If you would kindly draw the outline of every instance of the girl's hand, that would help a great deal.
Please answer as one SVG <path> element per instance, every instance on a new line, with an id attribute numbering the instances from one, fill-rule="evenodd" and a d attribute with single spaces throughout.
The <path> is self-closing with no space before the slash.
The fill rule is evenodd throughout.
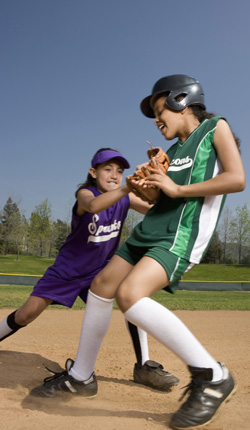
<path id="1" fill-rule="evenodd" d="M 175 198 L 180 197 L 180 186 L 178 185 L 161 171 L 157 169 L 152 169 L 152 174 L 147 177 L 144 181 L 143 187 L 156 187 L 166 194 L 167 195 L 172 198 Z"/>
<path id="2" fill-rule="evenodd" d="M 132 179 L 131 178 L 131 182 L 133 186 L 133 190 L 134 194 L 141 198 L 143 200 L 148 202 L 152 204 L 157 202 L 159 198 L 160 194 L 160 192 L 159 188 L 152 185 L 145 185 L 145 179 L 138 180 Z"/>

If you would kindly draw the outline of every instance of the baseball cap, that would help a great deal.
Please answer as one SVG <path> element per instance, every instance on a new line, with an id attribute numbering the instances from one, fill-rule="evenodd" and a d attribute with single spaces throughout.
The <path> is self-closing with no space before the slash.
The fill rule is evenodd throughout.
<path id="1" fill-rule="evenodd" d="M 91 166 L 94 167 L 98 164 L 106 162 L 115 158 L 116 159 L 120 161 L 124 168 L 125 169 L 131 168 L 130 167 L 130 165 L 128 161 L 122 155 L 122 154 L 116 151 L 110 150 L 105 150 L 96 154 L 93 158 L 91 162 Z"/>

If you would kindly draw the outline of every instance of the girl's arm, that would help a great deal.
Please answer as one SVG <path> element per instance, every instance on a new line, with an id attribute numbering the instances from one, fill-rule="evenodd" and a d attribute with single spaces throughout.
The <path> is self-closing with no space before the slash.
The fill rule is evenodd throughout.
<path id="1" fill-rule="evenodd" d="M 110 207 L 120 200 L 129 193 L 129 188 L 125 185 L 111 191 L 108 191 L 95 197 L 91 191 L 86 189 L 81 189 L 77 194 L 77 215 L 80 216 L 87 212 L 94 213 L 98 213 L 103 211 Z"/>
<path id="2" fill-rule="evenodd" d="M 129 192 L 130 205 L 130 209 L 133 209 L 138 212 L 142 214 L 146 214 L 147 212 L 147 211 L 153 206 L 148 203 L 142 200 L 131 192 L 130 194 Z"/>
<path id="3" fill-rule="evenodd" d="M 223 171 L 222 173 L 215 177 L 203 182 L 187 185 L 179 185 L 175 183 L 167 176 L 154 169 L 154 173 L 145 180 L 145 186 L 153 185 L 159 187 L 164 193 L 173 198 L 184 197 L 197 197 L 209 195 L 216 195 L 225 194 L 243 191 L 245 187 L 245 174 L 239 151 L 232 133 L 229 126 L 225 120 L 219 120 L 214 135 L 214 143 Z"/>

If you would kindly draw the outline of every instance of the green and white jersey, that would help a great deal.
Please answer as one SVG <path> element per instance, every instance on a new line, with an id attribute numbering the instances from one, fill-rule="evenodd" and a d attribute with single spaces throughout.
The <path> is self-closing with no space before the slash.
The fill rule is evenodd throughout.
<path id="1" fill-rule="evenodd" d="M 168 250 L 192 263 L 198 264 L 205 253 L 214 234 L 226 197 L 221 195 L 192 198 L 184 198 L 172 199 L 162 192 L 159 201 L 148 212 L 141 223 L 136 226 L 126 244 L 136 246 L 148 248 L 159 246 Z M 183 185 L 202 182 L 219 175 L 222 171 L 214 146 L 214 134 L 218 120 L 222 118 L 217 116 L 203 121 L 192 133 L 184 143 L 179 140 L 169 149 L 168 154 L 171 161 L 167 174 L 176 184 Z"/>

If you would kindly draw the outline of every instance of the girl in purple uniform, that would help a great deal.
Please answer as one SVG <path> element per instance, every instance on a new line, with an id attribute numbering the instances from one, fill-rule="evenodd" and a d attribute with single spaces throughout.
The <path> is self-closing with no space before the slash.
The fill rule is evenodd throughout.
<path id="1" fill-rule="evenodd" d="M 130 167 L 128 161 L 117 151 L 107 148 L 101 148 L 93 157 L 86 182 L 80 185 L 75 194 L 76 200 L 72 213 L 71 232 L 59 252 L 54 264 L 48 268 L 43 277 L 38 282 L 25 304 L 5 318 L 0 325 L 0 342 L 34 320 L 51 304 L 59 304 L 71 308 L 79 295 L 86 303 L 89 288 L 93 279 L 97 273 L 104 268 L 118 248 L 123 224 L 130 208 L 144 214 L 148 211 L 150 205 L 129 192 L 127 185 L 121 186 L 123 177 L 123 171 Z M 137 382 L 149 384 L 155 388 L 164 390 L 169 387 L 169 378 L 173 377 L 176 384 L 179 380 L 163 370 L 160 364 L 149 360 L 148 352 L 147 337 L 146 333 L 129 323 L 127 324 L 133 343 L 137 359 L 134 370 L 134 377 Z"/>

